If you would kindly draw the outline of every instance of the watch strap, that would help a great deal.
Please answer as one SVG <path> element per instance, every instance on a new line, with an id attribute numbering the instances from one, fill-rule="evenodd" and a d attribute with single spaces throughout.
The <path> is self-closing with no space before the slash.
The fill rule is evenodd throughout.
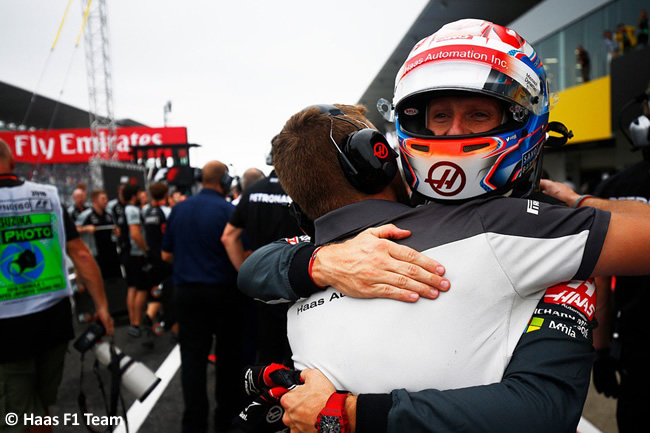
<path id="1" fill-rule="evenodd" d="M 325 406 L 321 411 L 319 415 L 315 426 L 317 431 L 320 433 L 330 433 L 327 431 L 323 430 L 321 421 L 323 417 L 338 418 L 340 427 L 340 433 L 350 433 L 350 428 L 347 414 L 345 407 L 346 400 L 350 393 L 346 391 L 337 391 L 330 396 Z"/>

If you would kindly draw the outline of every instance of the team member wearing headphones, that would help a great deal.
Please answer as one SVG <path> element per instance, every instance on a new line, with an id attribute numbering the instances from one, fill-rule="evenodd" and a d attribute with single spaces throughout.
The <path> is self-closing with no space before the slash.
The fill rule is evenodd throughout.
<path id="1" fill-rule="evenodd" d="M 292 201 L 282 187 L 274 171 L 268 176 L 246 187 L 230 221 L 227 225 L 221 239 L 233 264 L 238 270 L 246 257 L 241 237 L 245 234 L 249 238 L 252 251 L 279 239 L 296 237 L 303 234 L 291 215 L 288 205 Z M 290 365 L 291 361 L 291 353 L 286 336 L 286 304 L 273 305 L 260 303 L 256 303 L 251 306 L 257 311 L 257 363 L 277 362 Z"/>
<path id="2" fill-rule="evenodd" d="M 220 239 L 226 225 L 230 219 L 234 208 L 224 197 L 228 193 L 232 180 L 224 163 L 210 160 L 202 169 L 202 190 L 197 194 L 175 205 L 168 218 L 162 246 L 162 259 L 173 264 L 173 280 L 175 288 L 175 304 L 179 327 L 179 339 L 182 363 L 181 380 L 185 406 L 182 422 L 182 431 L 186 433 L 207 432 L 208 408 L 206 370 L 214 335 L 217 340 L 216 348 L 217 370 L 216 400 L 218 405 L 216 416 L 217 431 L 225 431 L 230 425 L 230 420 L 237 414 L 241 402 L 237 371 L 241 371 L 242 296 L 237 289 L 236 282 L 237 274 Z"/>
<path id="3" fill-rule="evenodd" d="M 292 288 L 305 298 L 292 306 L 288 315 L 289 336 L 297 368 L 317 367 L 302 373 L 306 383 L 282 397 L 286 422 L 295 431 L 361 431 L 575 431 L 588 386 L 595 293 L 588 276 L 613 272 L 642 273 L 650 269 L 647 243 L 650 239 L 650 212 L 646 207 L 588 199 L 589 203 L 612 212 L 587 208 L 578 211 L 500 195 L 518 190 L 528 191 L 536 185 L 541 151 L 548 129 L 548 97 L 544 70 L 531 47 L 517 33 L 488 22 L 465 20 L 449 25 L 417 44 L 398 76 L 395 97 L 401 153 L 408 183 L 416 195 L 439 203 L 411 209 L 396 203 L 401 195 L 393 156 L 380 139 L 356 140 L 368 123 L 353 107 L 313 106 L 293 116 L 274 142 L 273 154 L 278 175 L 290 196 L 316 221 L 316 245 L 342 240 L 370 226 L 392 222 L 414 232 L 404 243 L 442 260 L 454 285 L 453 291 L 435 302 L 421 301 L 413 305 L 382 300 L 364 301 L 343 297 L 333 288 L 309 295 L 313 284 Z M 258 251 L 242 265 L 241 276 L 255 273 L 256 257 L 268 252 Z M 334 389 L 347 389 L 362 395 L 334 394 Z M 569 197 L 578 208 L 585 198 Z M 264 267 L 259 271 L 266 279 L 271 273 Z M 314 251 L 311 262 L 318 261 L 318 250 Z M 519 357 L 512 352 L 518 343 Z M 310 197 L 321 197 L 316 205 Z"/>
<path id="4" fill-rule="evenodd" d="M 603 308 L 604 313 L 598 320 L 601 325 L 594 334 L 597 353 L 593 371 L 593 378 L 597 391 L 618 399 L 617 406 L 617 422 L 620 433 L 638 431 L 638 426 L 644 423 L 645 411 L 650 403 L 648 388 L 650 381 L 650 356 L 647 349 L 648 333 L 644 324 L 647 305 L 650 303 L 650 275 L 630 277 L 617 276 L 615 280 L 615 290 L 611 291 L 612 283 L 611 278 L 603 278 L 596 281 L 599 292 L 606 296 L 603 300 L 603 306 L 609 306 L 609 294 L 613 299 L 614 315 L 610 309 Z M 619 200 L 629 200 L 650 203 L 650 103 L 650 84 L 642 98 L 638 98 L 643 108 L 643 114 L 635 119 L 629 126 L 629 138 L 634 151 L 641 150 L 642 160 L 608 179 L 598 186 L 594 193 L 598 197 Z M 631 102 L 635 109 L 639 106 Z"/>

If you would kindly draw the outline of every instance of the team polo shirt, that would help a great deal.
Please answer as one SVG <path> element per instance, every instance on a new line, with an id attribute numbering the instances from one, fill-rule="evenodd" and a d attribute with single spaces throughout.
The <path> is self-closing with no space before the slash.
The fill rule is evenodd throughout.
<path id="1" fill-rule="evenodd" d="M 143 236 L 144 238 L 144 232 L 142 229 L 142 221 L 140 209 L 136 206 L 131 204 L 126 204 L 124 214 L 127 227 L 132 225 L 136 225 L 140 227 Z M 133 239 L 129 234 L 130 248 L 129 246 L 130 256 L 143 256 L 144 252 L 137 246 Z M 126 232 L 130 233 L 130 230 Z"/>
<path id="2" fill-rule="evenodd" d="M 160 206 L 156 205 L 143 209 L 142 215 L 143 217 L 145 237 L 149 256 L 160 261 L 163 235 L 165 231 L 167 223 L 167 219 L 171 211 L 171 208 L 167 206 Z"/>
<path id="3" fill-rule="evenodd" d="M 77 208 L 75 204 L 72 204 L 72 205 L 68 207 L 67 212 L 69 216 L 73 222 L 77 220 L 77 219 L 81 213 L 88 209 L 84 204 L 82 208 Z"/>
<path id="4" fill-rule="evenodd" d="M 81 233 L 80 236 L 95 258 L 104 278 L 113 278 L 121 275 L 119 258 L 113 232 L 115 226 L 113 217 L 105 210 L 101 215 L 92 207 L 82 212 L 75 222 L 75 226 L 86 226 L 91 225 L 96 227 L 95 233 Z"/>
<path id="5" fill-rule="evenodd" d="M 295 220 L 290 214 L 289 205 L 292 201 L 288 194 L 284 190 L 273 170 L 268 178 L 261 179 L 246 189 L 232 215 L 230 222 L 235 227 L 245 229 L 250 241 L 253 250 L 277 240 L 301 235 L 302 233 Z M 265 224 L 259 224 L 263 221 L 269 222 Z"/>
<path id="6" fill-rule="evenodd" d="M 114 199 L 109 202 L 106 209 L 111 213 L 116 224 L 120 230 L 120 235 L 118 241 L 118 245 L 122 254 L 128 253 L 130 246 L 130 237 L 125 215 L 125 204 L 120 203 L 118 199 Z"/>
<path id="7" fill-rule="evenodd" d="M 453 291 L 441 294 L 435 301 L 423 299 L 414 304 L 385 299 L 355 299 L 347 297 L 330 287 L 294 304 L 288 311 L 288 335 L 296 368 L 319 368 L 337 388 L 359 393 L 386 393 L 401 388 L 412 391 L 434 388 L 439 390 L 494 383 L 500 380 L 515 348 L 546 288 L 564 281 L 585 279 L 591 275 L 599 257 L 609 224 L 609 213 L 590 208 L 572 209 L 544 204 L 531 200 L 497 197 L 473 201 L 460 205 L 431 204 L 413 209 L 398 203 L 380 200 L 368 200 L 343 207 L 316 220 L 316 245 L 347 239 L 365 228 L 391 223 L 412 232 L 411 236 L 398 242 L 407 245 L 444 264 L 447 278 L 453 282 Z"/>
<path id="8" fill-rule="evenodd" d="M 220 239 L 234 209 L 233 205 L 228 202 L 215 190 L 204 188 L 197 194 L 175 205 L 170 213 L 163 239 L 162 250 L 174 254 L 173 269 L 173 281 L 176 286 L 188 284 L 207 284 L 211 285 L 235 283 L 237 274 Z"/>

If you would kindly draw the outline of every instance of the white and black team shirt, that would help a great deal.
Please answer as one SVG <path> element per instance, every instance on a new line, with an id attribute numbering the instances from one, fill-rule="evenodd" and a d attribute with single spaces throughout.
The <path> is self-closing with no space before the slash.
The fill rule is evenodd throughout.
<path id="1" fill-rule="evenodd" d="M 142 221 L 140 208 L 130 204 L 126 204 L 124 214 L 125 218 L 127 227 L 133 225 L 139 225 L 142 231 Z M 144 252 L 138 247 L 131 236 L 129 234 L 130 246 L 130 256 L 144 256 Z M 144 233 L 142 233 L 142 234 L 144 238 Z"/>
<path id="2" fill-rule="evenodd" d="M 113 239 L 113 234 L 114 224 L 113 217 L 106 211 L 101 216 L 91 207 L 80 213 L 75 221 L 75 225 L 81 227 L 91 225 L 96 227 L 95 233 L 84 233 L 80 234 L 81 238 L 88 247 L 93 256 L 97 256 L 99 251 L 109 248 L 115 249 L 116 245 Z"/>
<path id="3" fill-rule="evenodd" d="M 600 254 L 609 223 L 609 213 L 590 208 L 572 209 L 540 203 L 530 200 L 498 197 L 459 205 L 427 205 L 413 209 L 397 203 L 380 200 L 369 200 L 344 207 L 329 213 L 316 221 L 316 244 L 320 245 L 349 237 L 368 227 L 391 223 L 412 232 L 412 236 L 400 242 L 426 254 L 443 264 L 453 288 L 434 301 L 423 299 L 414 304 L 382 299 L 365 300 L 345 297 L 331 288 L 295 303 L 288 312 L 288 333 L 297 369 L 319 368 L 337 388 L 359 393 L 383 393 L 402 388 L 412 391 L 434 388 L 440 390 L 498 382 L 545 289 L 563 281 L 586 279 L 591 275 Z"/>

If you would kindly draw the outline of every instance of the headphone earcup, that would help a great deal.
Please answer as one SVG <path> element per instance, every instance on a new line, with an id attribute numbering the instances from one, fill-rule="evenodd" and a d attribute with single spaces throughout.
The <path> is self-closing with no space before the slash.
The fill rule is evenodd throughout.
<path id="1" fill-rule="evenodd" d="M 223 190 L 224 194 L 224 195 L 228 195 L 232 186 L 232 183 L 234 179 L 232 176 L 230 176 L 228 172 L 225 172 L 220 181 L 220 184 Z"/>
<path id="2" fill-rule="evenodd" d="M 346 177 L 356 189 L 367 194 L 376 194 L 385 188 L 393 179 L 398 171 L 397 154 L 388 143 L 385 137 L 378 131 L 371 129 L 362 129 L 352 133 L 347 137 L 339 155 L 339 162 Z"/>

